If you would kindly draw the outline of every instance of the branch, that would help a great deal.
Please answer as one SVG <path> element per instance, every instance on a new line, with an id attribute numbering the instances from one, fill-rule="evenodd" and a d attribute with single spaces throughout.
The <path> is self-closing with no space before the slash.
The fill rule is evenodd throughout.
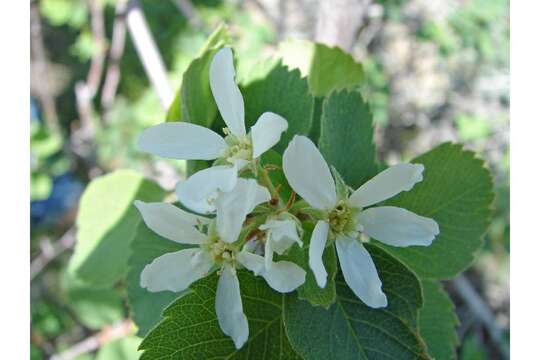
<path id="1" fill-rule="evenodd" d="M 75 243 L 75 227 L 72 227 L 58 240 L 53 244 L 47 241 L 42 243 L 41 249 L 41 253 L 32 260 L 30 267 L 31 280 L 34 280 L 49 263 L 55 259 L 65 251 L 73 247 Z"/>
<path id="2" fill-rule="evenodd" d="M 75 86 L 75 93 L 80 123 L 80 127 L 74 135 L 79 139 L 73 143 L 76 145 L 83 145 L 80 149 L 75 146 L 77 153 L 84 157 L 86 152 L 85 145 L 93 139 L 95 131 L 92 119 L 93 111 L 92 101 L 96 94 L 102 77 L 104 65 L 106 46 L 105 28 L 103 10 L 101 2 L 97 0 L 86 0 L 90 10 L 92 35 L 97 48 L 93 53 L 89 70 L 87 76 L 86 81 L 78 81 Z"/>
<path id="3" fill-rule="evenodd" d="M 105 26 L 102 1 L 97 0 L 87 0 L 87 3 L 90 10 L 91 20 L 91 25 L 93 40 L 97 48 L 97 49 L 93 54 L 89 71 L 87 75 L 86 84 L 90 97 L 93 98 L 97 92 L 103 72 L 103 68 L 107 43 L 105 32 Z"/>
<path id="4" fill-rule="evenodd" d="M 115 98 L 121 74 L 120 64 L 120 60 L 123 55 L 125 46 L 126 30 L 125 12 L 126 10 L 126 0 L 118 1 L 116 5 L 116 13 L 113 26 L 113 30 L 111 44 L 109 51 L 109 57 L 108 66 L 102 91 L 101 104 L 105 111 L 109 110 L 113 103 Z"/>
<path id="5" fill-rule="evenodd" d="M 502 337 L 502 330 L 497 323 L 494 315 L 487 304 L 483 301 L 469 281 L 464 275 L 461 275 L 451 281 L 455 289 L 463 300 L 475 315 L 485 326 L 496 347 L 497 347 L 499 351 L 505 358 L 509 358 L 509 351 Z"/>
<path id="6" fill-rule="evenodd" d="M 127 319 L 107 327 L 106 327 L 97 333 L 85 339 L 59 354 L 54 355 L 49 359 L 54 360 L 70 360 L 87 353 L 97 350 L 105 344 L 114 340 L 130 335 L 134 332 L 134 325 L 131 320 Z"/>
<path id="7" fill-rule="evenodd" d="M 164 64 L 157 47 L 151 34 L 138 0 L 131 0 L 128 4 L 127 15 L 126 13 L 127 26 L 132 39 L 145 71 L 157 93 L 162 105 L 166 111 L 173 100 L 173 93 L 168 82 L 166 70 Z"/>
<path id="8" fill-rule="evenodd" d="M 55 100 L 51 93 L 49 85 L 50 81 L 49 77 L 50 73 L 49 65 L 44 46 L 41 25 L 39 10 L 39 3 L 31 3 L 31 28 L 31 48 L 32 62 L 35 68 L 35 80 L 33 76 L 33 88 L 40 103 L 45 116 L 45 120 L 49 128 L 53 132 L 58 132 L 60 129 L 55 104 Z"/>

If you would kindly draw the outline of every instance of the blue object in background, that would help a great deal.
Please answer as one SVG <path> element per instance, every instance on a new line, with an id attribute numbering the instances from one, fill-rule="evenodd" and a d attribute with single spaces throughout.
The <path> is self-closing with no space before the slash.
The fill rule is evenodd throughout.
<path id="1" fill-rule="evenodd" d="M 51 225 L 56 223 L 69 211 L 73 209 L 77 204 L 84 187 L 82 182 L 75 178 L 72 174 L 68 172 L 60 176 L 53 178 L 53 185 L 50 197 L 44 200 L 31 201 L 31 226 L 36 226 Z"/>

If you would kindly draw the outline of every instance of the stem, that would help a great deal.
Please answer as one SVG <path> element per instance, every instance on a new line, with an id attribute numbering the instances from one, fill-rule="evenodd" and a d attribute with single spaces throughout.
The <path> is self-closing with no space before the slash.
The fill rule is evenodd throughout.
<path id="1" fill-rule="evenodd" d="M 259 169 L 260 179 L 263 184 L 264 185 L 268 188 L 271 194 L 273 199 L 277 199 L 280 205 L 282 205 L 282 201 L 281 200 L 278 192 L 276 188 L 273 184 L 268 172 L 263 166 L 260 166 Z"/>

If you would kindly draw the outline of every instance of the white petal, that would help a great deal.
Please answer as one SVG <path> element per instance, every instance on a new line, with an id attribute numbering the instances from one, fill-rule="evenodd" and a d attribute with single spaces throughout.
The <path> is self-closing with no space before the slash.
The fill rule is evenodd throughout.
<path id="1" fill-rule="evenodd" d="M 250 164 L 250 161 L 243 159 L 234 159 L 234 166 L 236 167 L 237 171 L 239 171 L 241 170 L 249 164 Z"/>
<path id="2" fill-rule="evenodd" d="M 271 196 L 267 189 L 257 184 L 256 180 L 252 179 L 248 179 L 238 178 L 235 188 L 230 192 L 220 194 L 216 201 L 217 216 L 216 214 L 217 231 L 223 241 L 230 243 L 236 241 L 247 215 L 259 204 L 270 200 Z"/>
<path id="3" fill-rule="evenodd" d="M 310 242 L 309 253 L 309 266 L 313 272 L 315 276 L 317 283 L 320 288 L 324 288 L 326 286 L 327 278 L 327 272 L 324 266 L 322 258 L 328 235 L 329 225 L 326 221 L 319 220 L 316 225 L 313 231 Z"/>
<path id="4" fill-rule="evenodd" d="M 266 269 L 268 269 L 272 266 L 273 260 L 273 252 L 272 243 L 268 237 L 267 238 L 265 244 L 264 253 L 265 265 Z"/>
<path id="5" fill-rule="evenodd" d="M 305 277 L 306 273 L 300 266 L 288 261 L 281 261 L 273 263 L 271 267 L 268 270 L 265 265 L 265 259 L 261 256 L 244 251 L 237 254 L 237 261 L 253 272 L 258 276 L 262 276 L 267 281 L 268 285 L 278 292 L 285 293 L 290 292 L 294 290 L 305 282 Z"/>
<path id="6" fill-rule="evenodd" d="M 256 180 L 255 183 L 256 185 L 252 184 L 248 186 L 256 188 L 255 189 L 254 193 L 255 192 L 253 200 L 252 200 L 250 205 L 248 208 L 248 213 L 252 212 L 255 208 L 258 205 L 262 203 L 267 202 L 271 200 L 271 195 L 269 191 L 266 187 L 256 184 Z"/>
<path id="7" fill-rule="evenodd" d="M 218 158 L 221 154 L 228 146 L 225 141 L 220 135 L 205 127 L 185 122 L 167 122 L 145 129 L 140 135 L 138 141 L 138 149 L 152 154 L 168 158 L 188 160 L 212 160 Z"/>
<path id="8" fill-rule="evenodd" d="M 235 72 L 232 51 L 230 48 L 221 48 L 215 55 L 211 63 L 210 70 L 210 87 L 218 108 L 222 117 L 230 131 L 235 135 L 242 136 L 246 134 L 244 120 L 244 104 L 242 95 L 235 81 Z"/>
<path id="9" fill-rule="evenodd" d="M 146 225 L 153 231 L 159 235 L 173 241 L 184 244 L 200 244 L 206 241 L 206 236 L 200 233 L 194 226 L 200 223 L 201 224 L 207 223 L 208 219 L 188 213 L 169 203 L 147 203 L 137 200 L 134 203 L 141 214 Z"/>
<path id="10" fill-rule="evenodd" d="M 400 247 L 413 246 L 429 246 L 439 233 L 439 226 L 433 219 L 421 216 L 402 208 L 389 206 L 383 206 L 381 207 L 370 208 L 361 212 L 358 218 L 360 224 L 363 232 L 373 238 L 389 245 Z"/>
<path id="11" fill-rule="evenodd" d="M 175 252 L 165 254 L 155 259 L 143 269 L 140 278 L 140 284 L 142 288 L 147 288 L 150 292 L 169 291 L 178 292 L 186 289 L 194 282 L 207 275 L 213 264 L 212 260 L 208 255 L 197 248 L 192 249 L 186 249 Z"/>
<path id="12" fill-rule="evenodd" d="M 259 229 L 268 231 L 269 236 L 267 242 L 271 243 L 271 249 L 281 255 L 296 242 L 300 246 L 304 245 L 298 235 L 296 224 L 293 220 L 278 220 L 271 219 L 259 227 Z"/>
<path id="13" fill-rule="evenodd" d="M 262 276 L 263 276 L 270 287 L 279 292 L 286 293 L 293 291 L 303 284 L 305 281 L 306 272 L 299 266 L 294 263 L 287 261 L 279 261 L 273 263 L 271 267 L 264 272 Z"/>
<path id="14" fill-rule="evenodd" d="M 199 171 L 183 181 L 178 182 L 176 189 L 176 194 L 179 201 L 185 206 L 191 210 L 199 213 L 206 214 L 212 213 L 216 210 L 215 201 L 218 195 L 218 191 L 225 192 L 233 191 L 232 190 L 236 184 L 237 178 L 237 169 L 233 166 L 222 166 L 215 166 Z"/>
<path id="15" fill-rule="evenodd" d="M 297 134 L 289 144 L 283 155 L 283 169 L 289 183 L 293 189 L 313 207 L 320 209 L 326 209 L 333 208 L 336 203 L 336 193 L 335 184 L 330 172 L 329 167 L 319 151 L 310 139 L 304 136 L 299 136 Z"/>
<path id="16" fill-rule="evenodd" d="M 278 143 L 283 132 L 287 130 L 288 124 L 286 120 L 281 116 L 271 112 L 264 112 L 259 118 L 255 124 L 251 129 L 251 136 L 253 148 L 253 158 L 255 159 Z"/>
<path id="17" fill-rule="evenodd" d="M 353 206 L 362 207 L 366 207 L 388 199 L 403 191 L 408 191 L 412 189 L 414 185 L 423 179 L 422 173 L 425 167 L 421 164 L 397 164 L 386 169 L 364 184 L 352 194 L 349 200 Z"/>
<path id="18" fill-rule="evenodd" d="M 218 283 L 216 295 L 215 308 L 219 324 L 222 331 L 232 339 L 237 349 L 241 348 L 247 340 L 249 333 L 248 322 L 243 310 L 242 301 L 240 291 L 239 282 L 234 269 L 227 265 L 222 270 Z"/>
<path id="19" fill-rule="evenodd" d="M 359 240 L 343 237 L 339 237 L 336 242 L 336 247 L 341 268 L 346 282 L 357 297 L 367 305 L 373 308 L 387 307 L 387 299 L 381 288 L 382 284 L 377 272 L 377 270 L 370 255 Z"/>

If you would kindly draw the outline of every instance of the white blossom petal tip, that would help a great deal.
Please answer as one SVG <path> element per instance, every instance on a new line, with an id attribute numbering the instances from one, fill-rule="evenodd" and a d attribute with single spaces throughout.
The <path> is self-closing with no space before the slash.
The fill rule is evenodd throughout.
<path id="1" fill-rule="evenodd" d="M 152 127 L 143 130 L 138 139 L 137 147 L 141 151 L 168 158 L 186 160 L 212 160 L 218 158 L 223 151 L 228 148 L 225 141 L 220 135 L 205 127 L 194 124 L 182 122 L 169 122 L 156 125 Z"/>
<path id="2" fill-rule="evenodd" d="M 304 283 L 306 274 L 305 270 L 293 263 L 288 261 L 280 261 L 273 263 L 268 269 L 265 265 L 265 259 L 261 256 L 246 251 L 242 251 L 237 254 L 237 261 L 258 276 L 262 276 L 266 281 L 270 287 L 279 292 L 286 293 L 293 291 Z"/>
<path id="3" fill-rule="evenodd" d="M 197 248 L 193 249 L 186 249 L 175 252 L 165 254 L 155 259 L 142 270 L 140 277 L 140 286 L 151 292 L 169 291 L 178 292 L 185 290 L 194 282 L 207 275 L 213 264 L 211 259 Z"/>
<path id="4" fill-rule="evenodd" d="M 220 327 L 225 334 L 231 337 L 237 349 L 240 349 L 248 339 L 249 331 L 247 318 L 244 314 L 238 278 L 234 269 L 229 266 L 224 266 L 221 271 L 216 292 L 215 309 Z"/>
<path id="5" fill-rule="evenodd" d="M 327 273 L 322 258 L 326 244 L 329 228 L 329 224 L 326 222 L 321 220 L 317 222 L 312 234 L 308 253 L 309 257 L 309 267 L 313 272 L 317 283 L 320 288 L 325 288 L 327 281 Z"/>
<path id="6" fill-rule="evenodd" d="M 213 57 L 210 67 L 210 87 L 220 113 L 228 128 L 234 135 L 241 136 L 246 135 L 244 120 L 244 103 L 242 95 L 235 81 L 235 72 L 232 52 L 231 48 L 222 48 Z"/>
<path id="7" fill-rule="evenodd" d="M 430 246 L 439 233 L 439 226 L 436 221 L 430 218 L 424 217 L 402 208 L 389 206 L 381 206 L 367 209 L 361 212 L 358 219 L 363 228 L 363 232 L 373 238 L 389 245 L 398 247 L 417 246 Z"/>
<path id="8" fill-rule="evenodd" d="M 339 237 L 336 241 L 336 247 L 341 269 L 346 282 L 355 295 L 367 305 L 373 308 L 382 308 L 388 305 L 386 296 L 382 290 L 382 283 L 379 277 L 374 263 L 369 253 L 359 241 L 355 239 L 344 237 Z"/>
<path id="9" fill-rule="evenodd" d="M 305 200 L 313 207 L 319 209 L 330 209 L 335 206 L 337 199 L 335 183 L 328 166 L 322 155 L 312 141 L 308 138 L 304 136 L 295 135 L 293 139 L 289 144 L 283 155 L 283 170 L 288 181 L 292 188 Z"/>
<path id="10" fill-rule="evenodd" d="M 286 120 L 281 116 L 271 112 L 264 112 L 259 118 L 255 124 L 251 129 L 251 135 L 253 150 L 253 158 L 255 159 L 278 143 L 283 132 L 287 130 L 288 124 Z"/>
<path id="11" fill-rule="evenodd" d="M 139 211 L 146 225 L 154 232 L 163 237 L 176 242 L 184 244 L 200 244 L 205 241 L 206 237 L 195 228 L 195 225 L 207 223 L 208 219 L 191 214 L 171 204 L 159 202 L 153 203 L 147 203 L 137 200 L 133 203 Z"/>
<path id="12" fill-rule="evenodd" d="M 416 183 L 421 182 L 423 178 L 424 165 L 420 164 L 410 164 L 397 164 L 386 169 L 364 184 L 359 188 L 350 196 L 349 201 L 353 206 L 362 207 L 366 207 L 380 202 L 390 198 L 403 191 L 410 191 Z"/>

